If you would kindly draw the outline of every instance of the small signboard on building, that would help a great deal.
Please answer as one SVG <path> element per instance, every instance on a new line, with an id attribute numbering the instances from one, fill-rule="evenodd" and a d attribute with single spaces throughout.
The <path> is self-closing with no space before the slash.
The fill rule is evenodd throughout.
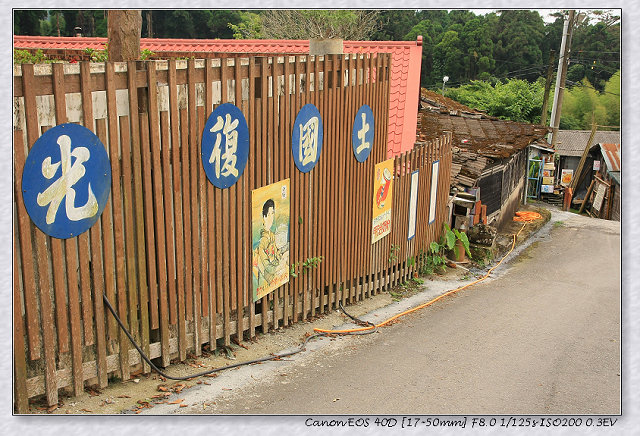
<path id="1" fill-rule="evenodd" d="M 561 174 L 561 185 L 566 187 L 570 185 L 572 180 L 573 174 L 573 170 L 571 169 L 562 169 Z"/>

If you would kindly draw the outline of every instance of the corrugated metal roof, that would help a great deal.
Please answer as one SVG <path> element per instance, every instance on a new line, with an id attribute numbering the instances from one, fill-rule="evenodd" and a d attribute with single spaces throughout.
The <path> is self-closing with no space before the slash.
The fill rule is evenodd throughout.
<path id="1" fill-rule="evenodd" d="M 422 36 L 415 41 L 343 41 L 344 53 L 391 53 L 389 114 L 388 127 L 387 155 L 390 157 L 412 149 L 415 141 L 420 83 L 420 76 L 422 49 Z M 267 40 L 175 39 L 141 38 L 141 49 L 147 49 L 156 53 L 241 53 L 249 55 L 272 54 L 305 54 L 309 52 L 309 40 Z M 103 49 L 108 38 L 88 37 L 56 37 L 22 36 L 14 35 L 14 48 L 65 50 Z"/>
<path id="2" fill-rule="evenodd" d="M 588 142 L 591 132 L 590 130 L 559 130 L 555 148 L 557 153 L 563 156 L 581 156 Z M 620 131 L 596 131 L 592 144 L 605 143 L 620 143 Z"/>
<path id="3" fill-rule="evenodd" d="M 620 144 L 610 143 L 606 143 L 602 144 L 599 144 L 603 156 L 609 172 L 620 172 L 621 168 Z"/>

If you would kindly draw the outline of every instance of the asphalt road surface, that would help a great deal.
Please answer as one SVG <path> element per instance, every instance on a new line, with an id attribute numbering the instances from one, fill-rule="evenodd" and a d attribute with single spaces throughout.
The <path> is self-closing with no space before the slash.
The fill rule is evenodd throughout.
<path id="1" fill-rule="evenodd" d="M 586 218 L 566 213 L 554 213 L 552 220 L 534 239 L 529 247 L 509 262 L 498 277 L 481 283 L 403 318 L 395 324 L 370 335 L 357 337 L 342 337 L 302 358 L 287 362 L 271 375 L 219 395 L 206 406 L 182 409 L 188 413 L 243 414 L 359 414 L 480 415 L 617 414 L 621 413 L 621 349 L 620 232 L 619 223 Z"/>

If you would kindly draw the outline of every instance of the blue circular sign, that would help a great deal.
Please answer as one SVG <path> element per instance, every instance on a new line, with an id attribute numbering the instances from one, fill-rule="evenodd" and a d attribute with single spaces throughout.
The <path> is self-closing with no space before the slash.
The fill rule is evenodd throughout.
<path id="1" fill-rule="evenodd" d="M 246 120 L 241 110 L 232 103 L 224 103 L 216 108 L 209 117 L 206 123 L 202 134 L 201 149 L 202 162 L 207 177 L 214 186 L 222 189 L 227 188 L 236 183 L 242 174 L 247 163 L 249 151 L 249 132 Z"/>
<path id="2" fill-rule="evenodd" d="M 361 106 L 354 119 L 352 133 L 352 144 L 355 157 L 360 162 L 364 162 L 368 157 L 373 147 L 375 126 L 374 117 L 372 110 L 367 104 Z"/>
<path id="3" fill-rule="evenodd" d="M 25 208 L 36 226 L 46 234 L 61 239 L 75 237 L 89 229 L 99 218 L 107 202 L 111 187 L 111 168 L 109 159 L 104 146 L 96 135 L 85 127 L 75 124 L 61 124 L 47 131 L 35 142 L 26 159 L 22 179 L 22 191 Z"/>
<path id="4" fill-rule="evenodd" d="M 292 135 L 292 150 L 294 161 L 298 169 L 304 173 L 311 171 L 318 161 L 321 152 L 323 140 L 323 125 L 321 115 L 315 105 L 311 104 L 305 104 L 297 114 L 294 125 Z"/>

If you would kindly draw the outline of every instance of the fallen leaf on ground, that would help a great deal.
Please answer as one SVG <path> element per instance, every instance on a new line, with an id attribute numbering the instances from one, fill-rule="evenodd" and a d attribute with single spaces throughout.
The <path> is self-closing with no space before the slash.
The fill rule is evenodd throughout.
<path id="1" fill-rule="evenodd" d="M 186 404 L 180 404 L 180 407 L 188 407 L 188 405 Z"/>
<path id="2" fill-rule="evenodd" d="M 86 412 L 91 413 L 92 413 L 92 411 L 88 409 L 84 408 L 82 409 L 79 410 Z"/>
<path id="3" fill-rule="evenodd" d="M 185 400 L 183 399 L 180 399 L 166 403 L 169 404 L 179 404 L 183 402 Z"/>

